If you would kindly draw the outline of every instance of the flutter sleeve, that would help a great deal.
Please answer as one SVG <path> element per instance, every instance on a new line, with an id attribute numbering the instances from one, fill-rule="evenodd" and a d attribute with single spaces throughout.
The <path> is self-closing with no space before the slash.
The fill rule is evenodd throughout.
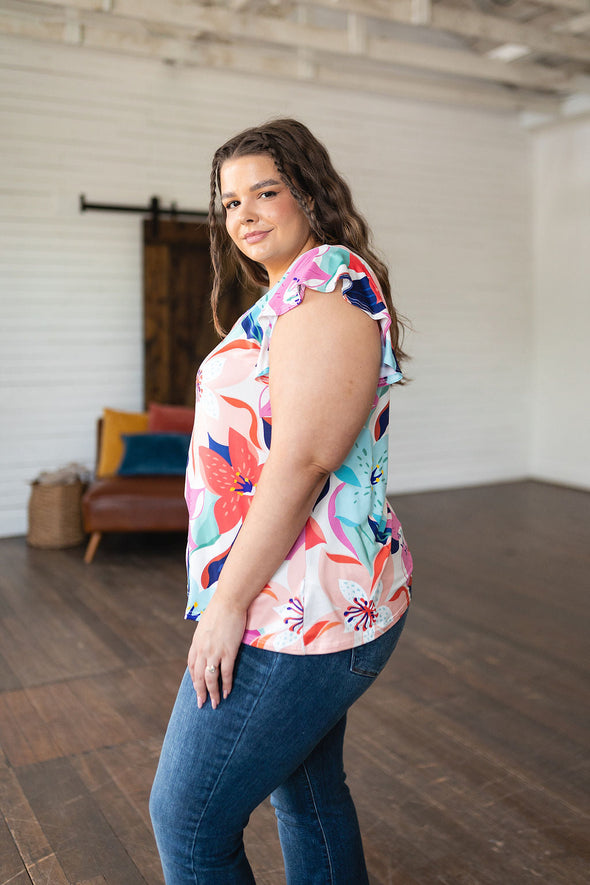
<path id="1" fill-rule="evenodd" d="M 322 245 L 306 252 L 293 263 L 270 296 L 257 319 L 262 332 L 261 349 L 257 364 L 258 377 L 268 374 L 270 346 L 273 328 L 278 317 L 299 305 L 303 300 L 306 288 L 331 293 L 341 280 L 343 297 L 350 303 L 360 308 L 379 323 L 380 329 L 382 358 L 380 372 L 379 386 L 385 386 L 400 381 L 403 377 L 393 350 L 388 332 L 392 321 L 380 286 L 374 273 L 361 258 L 342 246 Z"/>

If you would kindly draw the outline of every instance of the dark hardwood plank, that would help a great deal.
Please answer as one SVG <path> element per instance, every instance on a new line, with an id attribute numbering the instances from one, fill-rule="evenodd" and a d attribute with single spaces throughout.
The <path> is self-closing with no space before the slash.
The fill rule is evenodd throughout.
<path id="1" fill-rule="evenodd" d="M 94 694 L 102 698 L 102 702 L 118 716 L 123 719 L 135 738 L 142 740 L 147 739 L 155 735 L 161 736 L 165 731 L 177 690 L 186 666 L 186 660 L 184 654 L 181 659 L 177 658 L 130 670 L 120 670 L 109 674 L 109 678 L 95 677 L 84 682 L 92 687 Z M 101 745 L 113 743 L 115 741 L 104 741 Z M 187 650 L 187 644 L 185 639 L 183 651 Z"/>
<path id="2" fill-rule="evenodd" d="M 15 843 L 11 832 L 4 818 L 0 816 L 0 885 L 6 885 L 6 883 L 18 883 L 18 885 L 30 885 L 31 881 L 26 870 L 24 863 Z"/>
<path id="3" fill-rule="evenodd" d="M 61 755 L 61 749 L 54 736 L 46 730 L 44 722 L 24 691 L 0 694 L 0 743 L 11 765 L 20 765 L 55 757 Z"/>
<path id="4" fill-rule="evenodd" d="M 9 765 L 4 755 L 0 751 L 0 803 L 5 823 L 24 866 L 25 871 L 17 869 L 16 875 L 19 885 L 28 885 L 29 881 L 35 885 L 67 885 L 70 881 L 66 876 L 46 836 L 43 825 L 38 819 L 27 798 L 15 773 Z M 13 881 L 8 877 L 7 883 Z"/>
<path id="5" fill-rule="evenodd" d="M 38 713 L 46 730 L 53 736 L 61 751 L 59 755 L 64 756 L 79 753 L 104 744 L 129 740 L 133 735 L 125 719 L 110 705 L 102 700 L 99 693 L 93 689 L 95 684 L 93 679 L 75 680 L 27 689 L 27 695 Z"/>
<path id="6" fill-rule="evenodd" d="M 24 794 L 43 830 L 50 835 L 51 846 L 66 875 L 65 881 L 74 883 L 103 875 L 110 885 L 144 885 L 145 880 L 127 853 L 117 834 L 110 827 L 93 795 L 85 786 L 68 759 L 62 758 L 18 768 L 18 778 Z"/>
<path id="7" fill-rule="evenodd" d="M 0 653 L 0 692 L 16 690 L 22 687 L 22 683 L 4 656 Z M 2 624 L 2 620 L 0 617 L 0 635 L 4 635 L 6 631 Z"/>
<path id="8" fill-rule="evenodd" d="M 590 494 L 529 482 L 402 496 L 395 503 L 416 561 L 413 607 L 397 651 L 377 683 L 350 712 L 346 749 L 347 769 L 364 836 L 371 885 L 529 885 L 586 885 L 590 864 L 589 733 L 587 636 L 590 608 Z M 90 569 L 82 563 L 83 548 L 58 551 L 30 550 L 22 539 L 0 539 L 0 743 L 6 756 L 0 756 L 0 884 L 103 885 L 163 884 L 149 819 L 148 797 L 168 716 L 184 669 L 192 625 L 184 622 L 184 539 L 178 536 L 109 536 Z M 253 814 L 245 837 L 258 885 L 285 884 L 273 810 L 267 800 Z"/>
<path id="9" fill-rule="evenodd" d="M 482 868 L 471 870 L 475 882 L 528 882 L 545 874 L 547 882 L 582 882 L 588 841 L 584 828 L 583 808 L 573 807 L 546 788 L 541 777 L 525 774 L 522 769 L 508 767 L 502 755 L 495 755 L 468 732 L 460 733 L 456 727 L 448 728 L 437 710 L 428 719 L 416 721 L 402 695 L 392 696 L 391 690 L 387 694 L 396 707 L 396 716 L 384 716 L 375 699 L 368 696 L 360 701 L 350 715 L 348 747 L 350 783 L 357 800 L 361 822 L 364 814 L 375 821 L 375 809 L 391 808 L 391 815 L 382 816 L 379 829 L 366 825 L 366 850 L 370 854 L 373 836 L 377 835 L 374 862 L 380 858 L 387 831 L 395 833 L 402 858 L 409 844 L 441 863 L 440 872 L 444 871 L 446 861 L 440 861 L 438 851 L 447 852 L 450 844 L 460 852 L 467 871 L 473 858 Z M 423 827 L 429 820 L 433 830 L 425 846 Z M 534 872 L 526 873 L 533 859 L 536 864 Z M 417 858 L 411 857 L 411 869 L 416 870 Z"/>
<path id="10" fill-rule="evenodd" d="M 129 567 L 133 565 L 133 555 L 102 566 L 98 565 L 80 574 L 79 548 L 66 551 L 43 551 L 26 548 L 13 568 L 3 570 L 0 587 L 3 603 L 3 617 L 0 621 L 0 646 L 7 663 L 23 685 L 30 686 L 157 660 L 186 641 L 187 629 L 182 619 L 184 586 L 183 553 L 167 565 L 171 577 L 163 573 L 161 557 L 136 570 L 137 582 L 129 583 Z M 162 607 L 162 593 L 170 586 L 171 601 Z M 35 654 L 25 651 L 27 637 Z M 136 630 L 141 611 L 142 630 Z M 138 591 L 142 600 L 141 607 L 138 602 Z"/>
<path id="11" fill-rule="evenodd" d="M 48 576 L 34 606 L 30 610 L 23 605 L 13 614 L 5 615 L 0 623 L 0 637 L 3 655 L 23 686 L 45 684 L 74 676 L 99 672 L 119 665 L 120 661 L 96 636 L 92 624 L 80 620 L 68 605 L 62 604 L 59 595 L 52 590 Z M 8 608 L 14 608 L 14 597 L 16 588 L 4 579 L 3 584 L 3 600 L 8 599 Z"/>
<path id="12" fill-rule="evenodd" d="M 149 885 L 163 885 L 162 873 L 155 847 L 147 810 L 149 790 L 158 760 L 160 742 L 156 741 L 151 744 L 140 743 L 123 745 L 81 755 L 73 759 L 73 766 L 127 853 Z M 113 758 L 119 763 L 113 765 Z"/>
<path id="13" fill-rule="evenodd" d="M 28 867 L 28 873 L 33 885 L 66 885 L 71 881 L 67 878 L 63 868 L 53 852 Z"/>

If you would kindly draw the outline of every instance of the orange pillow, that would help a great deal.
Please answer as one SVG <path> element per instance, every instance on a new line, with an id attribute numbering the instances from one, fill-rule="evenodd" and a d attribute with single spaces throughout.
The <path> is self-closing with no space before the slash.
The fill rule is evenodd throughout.
<path id="1" fill-rule="evenodd" d="M 149 432 L 173 432 L 187 434 L 192 434 L 194 419 L 194 409 L 190 407 L 174 405 L 166 405 L 153 402 L 149 404 L 149 413 L 148 426 Z"/>
<path id="2" fill-rule="evenodd" d="M 122 434 L 145 433 L 148 428 L 148 413 L 138 413 L 126 412 L 105 408 L 103 412 L 103 418 L 100 450 L 97 469 L 97 477 L 103 477 L 115 475 L 122 459 L 124 448 Z"/>

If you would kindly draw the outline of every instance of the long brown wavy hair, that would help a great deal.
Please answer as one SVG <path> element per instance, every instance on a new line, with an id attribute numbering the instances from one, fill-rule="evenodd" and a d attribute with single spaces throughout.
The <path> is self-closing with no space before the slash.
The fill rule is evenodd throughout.
<path id="1" fill-rule="evenodd" d="M 242 253 L 230 238 L 225 226 L 226 210 L 219 200 L 221 167 L 227 160 L 248 155 L 265 154 L 271 157 L 281 178 L 307 217 L 312 233 L 320 244 L 342 245 L 365 260 L 379 281 L 392 321 L 390 332 L 393 347 L 399 362 L 406 356 L 401 348 L 404 326 L 393 305 L 387 267 L 372 249 L 370 232 L 367 222 L 354 206 L 349 186 L 335 170 L 325 147 L 304 124 L 294 119 L 280 118 L 243 131 L 226 142 L 214 153 L 210 183 L 209 227 L 213 281 L 211 302 L 215 327 L 219 334 L 224 334 L 219 318 L 219 297 L 230 282 L 237 279 L 247 288 L 267 286 L 269 281 L 265 268 Z"/>

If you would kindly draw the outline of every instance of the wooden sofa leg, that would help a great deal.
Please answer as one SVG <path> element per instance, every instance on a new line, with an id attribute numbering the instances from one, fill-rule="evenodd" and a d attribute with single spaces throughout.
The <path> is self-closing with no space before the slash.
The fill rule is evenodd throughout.
<path id="1" fill-rule="evenodd" d="M 84 561 L 87 565 L 91 563 L 93 559 L 102 536 L 102 532 L 96 531 L 91 534 L 91 536 L 84 557 Z"/>

